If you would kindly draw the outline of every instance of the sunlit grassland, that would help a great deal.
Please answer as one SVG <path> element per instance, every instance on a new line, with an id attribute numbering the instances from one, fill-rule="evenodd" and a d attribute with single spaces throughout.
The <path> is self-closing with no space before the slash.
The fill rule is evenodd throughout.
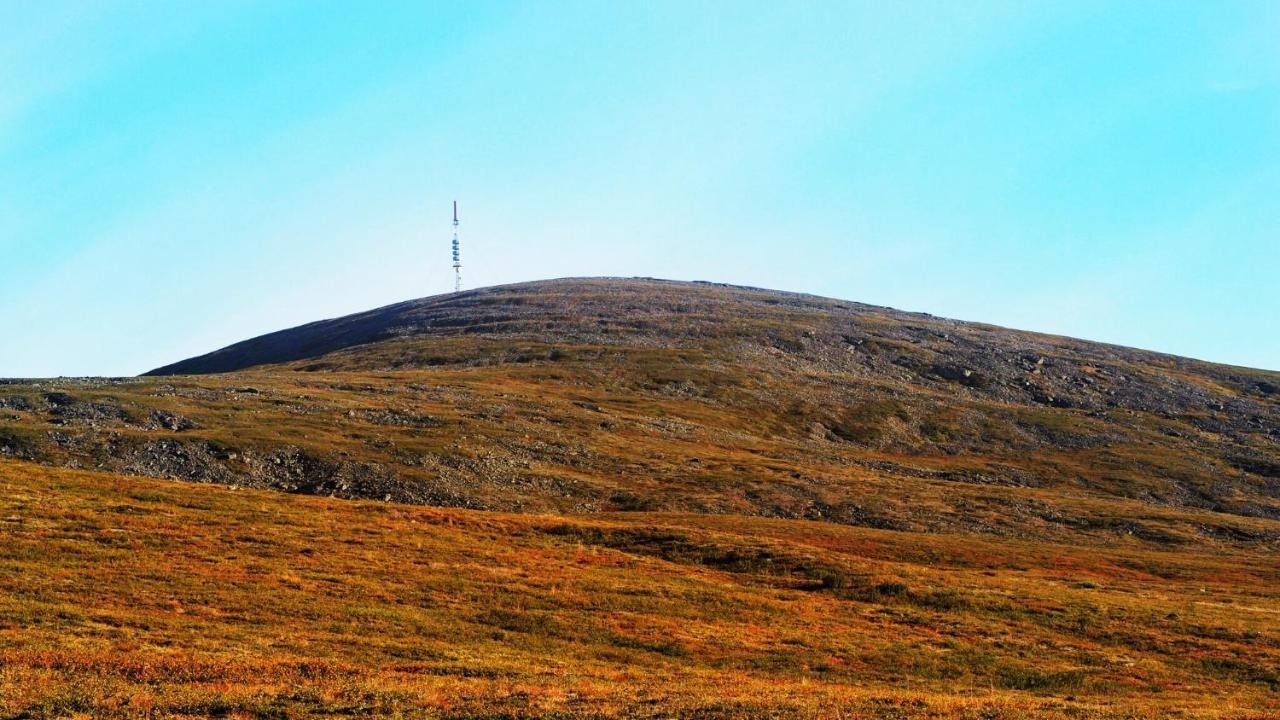
<path id="1" fill-rule="evenodd" d="M 52 468 L 0 459 L 0 717 L 488 717 L 521 715 L 628 717 L 1265 718 L 1280 710 L 1280 569 L 1266 550 L 1225 545 L 1180 552 L 1137 540 L 1072 545 L 947 534 L 925 534 L 727 515 L 612 513 L 583 516 L 520 515 L 322 498 Z"/>

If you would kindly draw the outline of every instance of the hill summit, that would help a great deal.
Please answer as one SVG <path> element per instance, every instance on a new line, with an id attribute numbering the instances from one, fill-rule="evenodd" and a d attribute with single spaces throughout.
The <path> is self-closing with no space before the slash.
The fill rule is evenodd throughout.
<path id="1" fill-rule="evenodd" d="M 11 388 L 11 425 L 0 424 L 0 451 L 63 465 L 320 494 L 491 509 L 578 512 L 619 510 L 686 511 L 816 519 L 886 528 L 1027 536 L 1135 535 L 1173 544 L 1274 536 L 1249 519 L 1280 519 L 1280 377 L 1273 373 L 798 294 L 712 284 L 638 279 L 565 279 L 488 288 L 422 299 L 266 335 L 153 371 L 146 381 L 70 383 Z M 29 432 L 37 421 L 60 425 L 56 439 Z"/>

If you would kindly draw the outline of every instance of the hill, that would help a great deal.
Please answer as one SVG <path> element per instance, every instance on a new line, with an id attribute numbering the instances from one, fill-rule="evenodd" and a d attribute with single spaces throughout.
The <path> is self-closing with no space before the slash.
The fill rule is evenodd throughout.
<path id="1" fill-rule="evenodd" d="M 510 285 L 418 300 L 264 336 L 139 377 L 0 381 L 0 687 L 0 718 L 334 717 L 853 718 L 1186 718 L 1260 720 L 1280 711 L 1280 374 L 790 293 L 660 280 L 583 279 Z"/>
<path id="2" fill-rule="evenodd" d="M 118 380 L 41 381 L 0 386 L 0 453 L 48 464 L 329 495 L 499 510 L 574 512 L 629 510 L 710 512 L 807 519 L 913 531 L 969 532 L 1024 537 L 1141 537 L 1165 544 L 1278 539 L 1270 520 L 1280 519 L 1280 375 L 802 295 L 695 283 L 597 279 L 528 283 L 429 298 L 269 335 L 155 372 L 223 374 Z"/>

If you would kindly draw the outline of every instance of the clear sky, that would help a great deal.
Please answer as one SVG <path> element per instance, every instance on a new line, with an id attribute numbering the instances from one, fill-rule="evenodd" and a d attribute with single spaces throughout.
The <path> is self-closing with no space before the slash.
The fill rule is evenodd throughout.
<path id="1" fill-rule="evenodd" d="M 449 289 L 449 205 L 461 201 L 467 287 L 560 276 L 609 275 L 704 279 L 808 292 L 1271 369 L 1280 362 L 1280 2 L 1257 2 L 688 2 L 269 2 L 71 2 L 0 0 L 0 376 L 133 374 L 261 333 Z"/>

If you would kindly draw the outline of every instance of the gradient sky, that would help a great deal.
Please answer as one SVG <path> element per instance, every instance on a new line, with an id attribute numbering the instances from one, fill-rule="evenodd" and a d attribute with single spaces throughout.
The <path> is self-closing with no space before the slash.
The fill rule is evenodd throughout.
<path id="1" fill-rule="evenodd" d="M 1280 370 L 1280 2 L 1215 2 L 529 2 L 35 2 L 0 0 L 0 376 L 133 374 L 260 333 L 450 289 L 449 204 L 461 201 L 466 286 L 565 276 L 610 275 L 703 279 L 799 291 Z"/>

